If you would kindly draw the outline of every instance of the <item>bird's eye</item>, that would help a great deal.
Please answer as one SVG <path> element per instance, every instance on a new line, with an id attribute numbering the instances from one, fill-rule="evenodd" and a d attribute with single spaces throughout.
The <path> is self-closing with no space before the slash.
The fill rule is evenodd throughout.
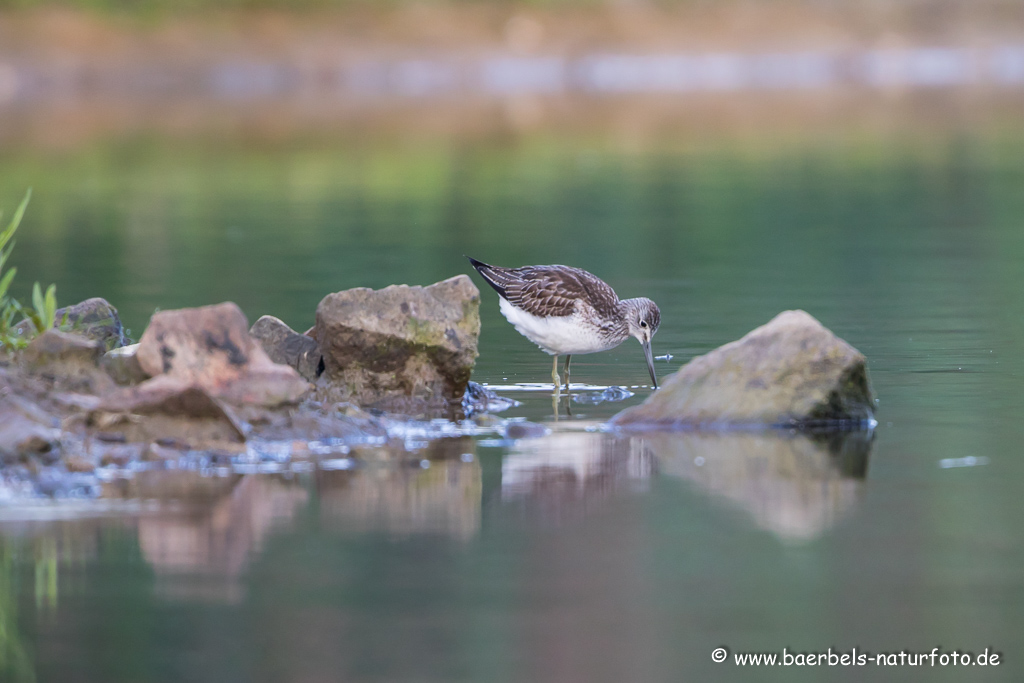
<path id="1" fill-rule="evenodd" d="M 647 325 L 646 321 L 641 320 L 640 322 L 640 326 L 643 328 L 646 328 L 647 326 Z"/>

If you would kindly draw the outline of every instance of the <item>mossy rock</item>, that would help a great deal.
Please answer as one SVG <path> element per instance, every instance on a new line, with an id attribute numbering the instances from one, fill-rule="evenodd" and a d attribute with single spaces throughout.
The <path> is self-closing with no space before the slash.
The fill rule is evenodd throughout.
<path id="1" fill-rule="evenodd" d="M 642 404 L 626 410 L 613 417 L 613 424 L 625 427 L 660 427 L 725 428 L 742 426 L 794 427 L 812 429 L 860 428 L 868 425 L 873 418 L 874 400 L 863 355 L 804 311 L 785 311 L 740 339 L 694 359 L 664 381 L 661 387 Z"/>

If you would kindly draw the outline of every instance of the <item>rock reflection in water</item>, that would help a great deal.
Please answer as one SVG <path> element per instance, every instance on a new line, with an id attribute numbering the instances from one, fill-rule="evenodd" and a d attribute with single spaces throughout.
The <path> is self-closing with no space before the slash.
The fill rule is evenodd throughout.
<path id="1" fill-rule="evenodd" d="M 505 457 L 502 468 L 502 501 L 525 501 L 531 510 L 557 519 L 585 512 L 617 491 L 642 488 L 654 473 L 682 478 L 748 512 L 756 524 L 787 541 L 806 541 L 818 537 L 851 510 L 861 497 L 871 443 L 871 433 L 842 433 L 821 437 L 776 432 L 734 433 L 655 432 L 629 436 L 604 433 L 556 432 L 545 437 L 519 440 Z"/>
<path id="2" fill-rule="evenodd" d="M 855 507 L 862 495 L 872 437 L 870 432 L 839 433 L 820 438 L 797 434 L 762 433 L 736 434 L 661 433 L 645 435 L 644 439 L 656 457 L 661 474 L 683 478 L 747 511 L 758 525 L 787 541 L 809 541 L 819 536 Z"/>
<path id="3" fill-rule="evenodd" d="M 157 577 L 156 593 L 175 599 L 196 599 L 233 602 L 242 597 L 240 577 L 272 531 L 288 524 L 310 496 L 303 484 L 273 475 L 210 477 L 191 470 L 156 470 L 138 473 L 135 478 L 106 487 L 104 494 L 110 507 L 73 507 L 64 511 L 68 518 L 45 519 L 62 513 L 60 508 L 38 507 L 39 518 L 33 519 L 28 509 L 23 517 L 6 520 L 0 525 L 0 541 L 50 548 L 62 563 L 91 563 L 99 554 L 100 536 L 114 527 L 136 535 L 142 555 Z M 54 565 L 54 597 L 56 603 L 56 565 Z M 118 499 L 126 505 L 122 509 L 117 506 Z"/>
<path id="4" fill-rule="evenodd" d="M 468 539 L 476 535 L 480 527 L 481 515 L 482 475 L 471 438 L 438 439 L 420 453 L 423 459 L 402 467 L 372 467 L 340 471 L 317 471 L 316 478 L 321 517 L 328 525 L 348 531 L 362 532 L 371 531 L 402 535 L 425 533 L 448 535 L 459 539 Z"/>
<path id="5" fill-rule="evenodd" d="M 172 578 L 176 575 L 186 574 L 193 578 L 203 574 L 213 580 L 207 588 L 216 591 L 217 579 L 227 579 L 224 587 L 230 595 L 237 590 L 234 580 L 243 572 L 253 554 L 258 553 L 270 530 L 287 522 L 308 499 L 306 489 L 297 483 L 272 476 L 247 475 L 223 488 L 221 497 L 194 505 L 187 505 L 180 514 L 165 514 L 141 517 L 138 523 L 138 542 L 146 561 L 154 567 L 159 577 Z M 175 582 L 167 580 L 163 586 L 178 597 Z M 165 479 L 172 472 L 156 472 L 143 474 L 160 474 Z M 140 488 L 145 488 L 144 477 L 140 477 Z M 197 586 L 190 579 L 186 586 Z M 188 471 L 174 474 L 195 474 Z"/>
<path id="6" fill-rule="evenodd" d="M 186 501 L 180 511 L 141 517 L 138 523 L 139 545 L 146 560 L 154 569 L 158 577 L 157 591 L 170 598 L 202 598 L 233 601 L 242 597 L 238 578 L 273 529 L 287 523 L 308 499 L 308 491 L 298 483 L 264 475 L 224 478 L 219 496 L 211 496 L 215 479 L 205 478 L 199 490 L 204 495 L 199 500 L 173 495 L 176 501 Z M 194 494 L 198 481 L 175 481 L 177 475 L 182 479 L 201 476 L 193 472 L 154 472 L 143 474 L 160 475 L 147 482 L 145 475 L 138 479 L 139 492 L 173 494 L 191 490 Z"/>

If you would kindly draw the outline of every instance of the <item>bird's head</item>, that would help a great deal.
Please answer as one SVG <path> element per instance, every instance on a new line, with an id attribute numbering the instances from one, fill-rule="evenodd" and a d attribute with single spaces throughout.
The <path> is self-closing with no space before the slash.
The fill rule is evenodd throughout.
<path id="1" fill-rule="evenodd" d="M 622 301 L 627 311 L 626 318 L 630 335 L 638 339 L 642 345 L 654 388 L 658 388 L 653 363 L 653 354 L 651 348 L 651 340 L 660 326 L 660 311 L 657 305 L 650 299 L 641 297 Z"/>
<path id="2" fill-rule="evenodd" d="M 657 305 L 650 299 L 641 297 L 642 298 L 628 299 L 623 301 L 627 309 L 627 321 L 630 336 L 637 338 L 642 344 L 649 343 L 660 326 L 660 311 Z"/>

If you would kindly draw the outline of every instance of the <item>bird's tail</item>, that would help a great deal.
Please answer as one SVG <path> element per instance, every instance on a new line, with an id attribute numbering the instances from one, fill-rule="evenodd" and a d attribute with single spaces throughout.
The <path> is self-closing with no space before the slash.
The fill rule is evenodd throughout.
<path id="1" fill-rule="evenodd" d="M 487 264 L 467 256 L 472 265 L 483 278 L 498 294 L 504 298 L 506 297 L 506 287 L 510 284 L 512 279 L 506 272 L 508 269 Z"/>

